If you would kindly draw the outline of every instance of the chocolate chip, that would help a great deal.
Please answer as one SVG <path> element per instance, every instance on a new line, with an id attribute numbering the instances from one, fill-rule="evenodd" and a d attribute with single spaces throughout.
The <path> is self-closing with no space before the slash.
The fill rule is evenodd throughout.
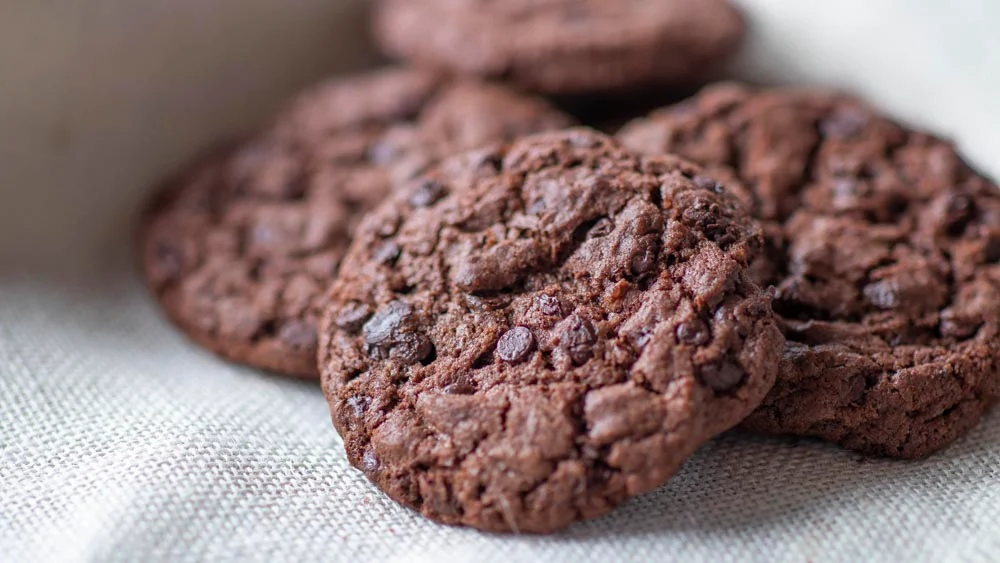
<path id="1" fill-rule="evenodd" d="M 956 194 L 949 198 L 947 205 L 947 232 L 953 236 L 960 236 L 965 229 L 966 225 L 975 217 L 975 203 L 973 199 L 965 194 Z"/>
<path id="2" fill-rule="evenodd" d="M 534 300 L 538 311 L 547 316 L 562 317 L 563 313 L 561 302 L 558 297 L 546 294 L 538 295 Z"/>
<path id="3" fill-rule="evenodd" d="M 587 234 L 588 238 L 597 238 L 606 236 L 612 232 L 614 228 L 613 223 L 607 218 L 601 218 L 591 227 Z"/>
<path id="4" fill-rule="evenodd" d="M 413 313 L 413 308 L 408 303 L 396 300 L 391 302 L 364 324 L 363 328 L 366 342 L 371 345 L 379 345 L 387 342 L 391 342 L 396 332 L 401 329 L 406 321 Z"/>
<path id="5" fill-rule="evenodd" d="M 537 215 L 545 211 L 548 207 L 544 199 L 545 198 L 538 198 L 531 202 L 529 206 L 527 207 L 526 212 L 531 215 Z"/>
<path id="6" fill-rule="evenodd" d="M 362 469 L 367 473 L 373 473 L 379 470 L 380 466 L 380 461 L 374 451 L 368 448 L 364 453 L 362 459 Z"/>
<path id="7" fill-rule="evenodd" d="M 739 239 L 735 233 L 733 233 L 728 224 L 720 224 L 709 228 L 706 232 L 710 240 L 716 243 L 721 248 L 727 248 Z"/>
<path id="8" fill-rule="evenodd" d="M 900 304 L 898 288 L 895 283 L 889 280 L 883 280 L 869 284 L 864 287 L 863 292 L 869 303 L 881 309 L 888 310 L 894 309 Z"/>
<path id="9" fill-rule="evenodd" d="M 388 266 L 394 264 L 401 252 L 399 246 L 392 241 L 386 241 L 378 248 L 372 258 L 379 264 Z"/>
<path id="10" fill-rule="evenodd" d="M 682 221 L 688 225 L 704 232 L 709 239 L 724 248 L 738 239 L 731 226 L 729 217 L 725 214 L 719 204 L 707 197 L 698 199 L 682 213 Z"/>
<path id="11" fill-rule="evenodd" d="M 469 166 L 480 169 L 485 168 L 493 172 L 499 172 L 502 168 L 502 156 L 494 149 L 482 150 L 467 153 L 469 160 Z"/>
<path id="12" fill-rule="evenodd" d="M 398 300 L 391 302 L 365 323 L 363 328 L 368 354 L 376 359 L 385 359 L 394 357 L 405 365 L 415 364 L 428 357 L 434 350 L 433 343 L 415 327 L 416 316 L 411 305 Z"/>
<path id="13" fill-rule="evenodd" d="M 710 331 L 707 325 L 701 319 L 695 318 L 681 323 L 676 330 L 676 335 L 679 341 L 685 344 L 696 346 L 700 346 L 706 344 L 710 341 L 711 337 Z"/>
<path id="14" fill-rule="evenodd" d="M 725 392 L 730 390 L 739 385 L 744 379 L 745 373 L 740 367 L 727 360 L 723 360 L 721 364 L 710 364 L 702 367 L 699 372 L 702 382 L 709 387 L 718 392 Z"/>
<path id="15" fill-rule="evenodd" d="M 400 157 L 402 150 L 399 144 L 391 140 L 386 139 L 376 143 L 368 150 L 368 159 L 374 164 L 381 166 L 385 166 L 390 164 Z"/>
<path id="16" fill-rule="evenodd" d="M 847 138 L 851 138 L 858 135 L 862 132 L 869 121 L 869 115 L 861 109 L 848 107 L 838 109 L 820 124 L 820 130 L 824 138 L 834 137 Z"/>
<path id="17" fill-rule="evenodd" d="M 436 350 L 431 340 L 422 334 L 411 333 L 400 340 L 400 341 L 392 350 L 404 365 L 410 365 L 420 362 L 427 365 L 436 358 Z"/>
<path id="18" fill-rule="evenodd" d="M 697 199 L 693 204 L 684 210 L 681 217 L 685 224 L 705 233 L 709 240 L 716 242 L 719 246 L 725 248 L 740 238 L 734 233 L 728 217 L 722 210 L 718 203 L 706 197 Z"/>
<path id="19" fill-rule="evenodd" d="M 355 418 L 360 418 L 364 416 L 371 403 L 370 397 L 362 395 L 353 395 L 347 399 L 347 403 L 351 408 Z"/>
<path id="20" fill-rule="evenodd" d="M 651 339 L 653 334 L 652 328 L 644 327 L 637 332 L 628 336 L 635 350 L 641 352 Z"/>
<path id="21" fill-rule="evenodd" d="M 317 332 L 314 325 L 299 319 L 295 319 L 287 322 L 282 325 L 278 332 L 278 338 L 283 342 L 293 348 L 301 350 L 307 350 L 311 348 L 315 348 L 317 344 Z"/>
<path id="22" fill-rule="evenodd" d="M 433 179 L 428 178 L 420 181 L 408 198 L 409 203 L 415 207 L 427 207 L 437 202 L 447 194 L 447 187 L 442 183 Z"/>
<path id="23" fill-rule="evenodd" d="M 722 194 L 725 190 L 724 185 L 710 177 L 700 175 L 696 175 L 692 180 L 695 186 L 701 189 L 708 190 L 718 194 Z"/>
<path id="24" fill-rule="evenodd" d="M 379 223 L 377 230 L 378 236 L 387 237 L 394 235 L 397 231 L 401 221 L 399 216 L 391 216 L 389 217 L 383 217 L 383 221 Z"/>
<path id="25" fill-rule="evenodd" d="M 341 310 L 335 321 L 337 326 L 348 333 L 355 334 L 361 329 L 365 322 L 371 316 L 371 311 L 368 305 L 353 301 L 346 304 Z"/>
<path id="26" fill-rule="evenodd" d="M 503 360 L 509 363 L 517 363 L 523 361 L 528 357 L 535 345 L 535 340 L 531 330 L 526 327 L 521 326 L 517 326 L 506 332 L 499 340 L 497 346 L 497 354 Z"/>
<path id="27" fill-rule="evenodd" d="M 721 212 L 719 205 L 714 201 L 705 197 L 700 197 L 684 210 L 681 217 L 684 222 L 690 226 L 703 229 L 707 226 L 715 223 Z"/>
<path id="28" fill-rule="evenodd" d="M 637 253 L 633 255 L 631 262 L 631 270 L 636 274 L 644 274 L 653 270 L 657 264 L 657 258 L 659 251 L 659 244 L 655 241 L 651 241 L 646 243 Z"/>
<path id="29" fill-rule="evenodd" d="M 560 339 L 560 347 L 565 350 L 572 361 L 576 365 L 581 365 L 587 362 L 593 355 L 593 349 L 597 339 L 596 329 L 590 320 L 574 314 L 561 323 L 559 331 Z"/>
<path id="30" fill-rule="evenodd" d="M 445 386 L 443 390 L 446 394 L 457 395 L 468 395 L 473 394 L 476 390 L 476 386 L 469 381 L 467 377 L 461 376 L 457 380 Z"/>
<path id="31" fill-rule="evenodd" d="M 956 314 L 953 309 L 947 309 L 942 312 L 940 319 L 939 330 L 942 336 L 962 340 L 972 337 L 980 328 L 984 323 L 983 317 Z"/>

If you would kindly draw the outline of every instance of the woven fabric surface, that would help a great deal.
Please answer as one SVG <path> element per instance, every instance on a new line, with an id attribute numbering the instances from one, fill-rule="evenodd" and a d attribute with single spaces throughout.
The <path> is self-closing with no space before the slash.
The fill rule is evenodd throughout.
<path id="1" fill-rule="evenodd" d="M 344 3 L 295 0 L 273 15 L 277 4 L 262 0 L 218 2 L 222 12 L 191 28 L 189 18 L 207 5 L 199 0 L 134 2 L 104 0 L 83 4 L 68 1 L 0 6 L 0 31 L 0 62 L 12 62 L 12 49 L 29 43 L 31 26 L 54 25 L 44 5 L 73 7 L 88 29 L 64 31 L 59 44 L 37 51 L 37 65 L 19 69 L 18 84 L 32 83 L 37 88 L 3 89 L 0 106 L 0 562 L 198 561 L 541 561 L 582 563 L 620 561 L 1000 561 L 1000 412 L 994 412 L 967 438 L 926 461 L 906 462 L 869 459 L 820 443 L 729 433 L 706 445 L 669 484 L 598 520 L 582 523 L 552 537 L 500 536 L 436 525 L 389 501 L 347 463 L 318 385 L 284 379 L 226 363 L 195 347 L 165 321 L 139 280 L 130 256 L 132 219 L 153 181 L 207 140 L 249 125 L 282 97 L 330 68 L 346 69 L 364 62 L 365 55 L 292 64 L 328 41 L 335 22 L 350 22 Z M 997 5 L 967 0 L 965 9 L 936 13 L 929 3 L 850 0 L 816 15 L 792 0 L 746 0 L 755 35 L 738 71 L 764 81 L 826 81 L 857 89 L 894 111 L 956 136 L 964 150 L 988 171 L 1000 172 L 1000 106 L 983 92 L 1000 90 L 996 74 L 976 72 L 1000 55 L 1000 44 L 978 23 L 1000 17 Z M 881 5 L 864 28 L 887 30 L 926 53 L 923 31 L 938 25 L 943 53 L 901 70 L 890 53 L 866 58 L 835 44 L 866 36 L 850 24 L 865 5 Z M 163 35 L 177 42 L 176 60 L 162 61 L 132 46 Z M 254 43 L 263 36 L 286 39 L 287 57 L 262 58 Z M 247 49 L 205 50 L 210 38 L 229 33 Z M 127 37 L 108 40 L 125 14 L 142 20 Z M 118 73 L 71 70 L 98 68 L 113 56 Z M 272 25 L 246 28 L 247 11 Z M 241 96 L 218 94 L 222 87 L 241 87 Z M 340 41 L 358 24 L 341 24 Z M 941 79 L 958 67 L 961 77 Z"/>

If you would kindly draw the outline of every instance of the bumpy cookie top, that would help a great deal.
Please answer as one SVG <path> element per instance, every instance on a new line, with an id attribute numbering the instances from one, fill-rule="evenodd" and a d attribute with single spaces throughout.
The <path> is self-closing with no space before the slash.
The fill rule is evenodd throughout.
<path id="1" fill-rule="evenodd" d="M 578 129 L 528 137 L 500 149 L 478 151 L 448 160 L 384 203 L 364 221 L 333 287 L 322 331 L 320 359 L 324 388 L 351 462 L 395 499 L 436 519 L 490 530 L 553 531 L 575 520 L 597 517 L 628 498 L 661 485 L 702 442 L 733 425 L 754 408 L 771 386 L 784 341 L 772 320 L 768 298 L 750 281 L 745 269 L 760 241 L 758 229 L 738 204 L 695 167 L 674 157 L 641 158 L 595 131 Z"/>
<path id="2" fill-rule="evenodd" d="M 141 238 L 143 266 L 148 282 L 173 320 L 199 342 L 230 359 L 290 375 L 316 377 L 316 329 L 324 293 L 363 213 L 381 201 L 394 182 L 408 178 L 449 152 L 512 138 L 524 133 L 566 127 L 571 121 L 546 103 L 496 85 L 444 81 L 433 74 L 407 69 L 390 69 L 322 84 L 295 101 L 265 133 L 200 163 L 174 181 L 156 198 L 144 216 Z"/>
<path id="3" fill-rule="evenodd" d="M 984 407 L 996 400 L 1000 381 L 997 367 L 1000 265 L 1000 193 L 992 183 L 967 166 L 948 143 L 898 125 L 850 97 L 824 91 L 794 90 L 756 91 L 735 84 L 710 88 L 691 100 L 628 125 L 618 136 L 626 145 L 649 153 L 672 152 L 694 159 L 720 178 L 729 178 L 765 224 L 771 248 L 756 270 L 762 283 L 777 286 L 776 311 L 783 317 L 790 348 L 776 389 L 748 424 L 761 429 L 821 436 L 864 451 L 917 458 L 938 449 L 974 425 Z"/>
<path id="4" fill-rule="evenodd" d="M 744 34 L 744 23 L 739 13 L 724 0 L 381 0 L 375 10 L 375 32 L 382 45 L 390 54 L 464 73 L 503 78 L 540 92 L 565 93 L 622 89 L 664 83 L 680 86 L 699 82 L 712 73 L 736 47 Z"/>

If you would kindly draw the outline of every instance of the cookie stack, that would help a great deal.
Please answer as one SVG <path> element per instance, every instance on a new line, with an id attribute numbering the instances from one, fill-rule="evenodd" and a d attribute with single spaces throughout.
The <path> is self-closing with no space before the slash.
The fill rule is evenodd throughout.
<path id="1" fill-rule="evenodd" d="M 627 100 L 633 93 L 660 97 L 716 79 L 744 34 L 744 19 L 724 0 L 383 0 L 374 6 L 374 31 L 383 50 L 406 63 L 320 84 L 294 100 L 262 132 L 212 151 L 164 183 L 144 213 L 139 236 L 144 277 L 169 318 L 198 343 L 230 360 L 289 376 L 320 379 L 349 461 L 392 498 L 438 521 L 493 531 L 550 532 L 602 513 L 667 481 L 702 443 L 737 425 L 760 432 L 819 437 L 867 454 L 906 458 L 926 457 L 968 432 L 1000 396 L 1000 191 L 961 159 L 947 142 L 895 123 L 854 98 L 821 89 L 759 89 L 732 83 L 711 84 L 692 97 L 643 116 Z M 633 118 L 613 138 L 593 129 L 608 114 Z M 557 107 L 570 98 L 603 111 L 572 117 Z"/>

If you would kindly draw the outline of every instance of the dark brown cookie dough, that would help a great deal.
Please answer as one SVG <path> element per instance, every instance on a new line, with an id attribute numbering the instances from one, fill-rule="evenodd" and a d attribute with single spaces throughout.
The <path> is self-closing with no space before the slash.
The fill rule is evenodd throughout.
<path id="1" fill-rule="evenodd" d="M 744 36 L 744 22 L 738 11 L 725 0 L 381 0 L 375 8 L 375 34 L 387 53 L 425 65 L 461 73 L 510 80 L 532 90 L 559 94 L 633 89 L 649 85 L 682 86 L 701 83 L 719 69 Z"/>
<path id="2" fill-rule="evenodd" d="M 691 100 L 657 112 L 626 127 L 618 136 L 628 146 L 651 154 L 676 153 L 704 164 L 715 177 L 726 178 L 762 221 L 768 236 L 768 253 L 754 265 L 759 283 L 777 286 L 775 306 L 789 342 L 776 388 L 744 425 L 754 430 L 820 437 L 866 453 L 911 458 L 928 456 L 968 432 L 1000 395 L 998 312 L 1000 305 L 1000 196 L 996 186 L 967 166 L 948 143 L 892 122 L 853 98 L 817 90 L 755 90 L 732 84 L 709 88 Z"/>
<path id="3" fill-rule="evenodd" d="M 316 377 L 316 330 L 324 294 L 362 214 L 380 202 L 395 181 L 402 181 L 452 151 L 510 139 L 524 133 L 567 127 L 571 120 L 542 101 L 494 85 L 466 82 L 446 82 L 431 73 L 404 69 L 391 69 L 323 84 L 295 101 L 265 133 L 201 162 L 169 184 L 150 205 L 142 221 L 141 258 L 146 280 L 172 320 L 199 343 L 231 360 L 293 376 Z"/>
<path id="4" fill-rule="evenodd" d="M 330 292 L 331 301 L 321 329 L 320 366 L 334 422 L 343 438 L 350 461 L 393 498 L 435 520 L 495 531 L 547 532 L 603 514 L 627 499 L 663 484 L 701 443 L 741 421 L 771 388 L 783 345 L 766 297 L 748 277 L 745 267 L 759 245 L 759 229 L 739 206 L 689 163 L 670 157 L 640 158 L 603 135 L 584 129 L 527 137 L 501 149 L 478 151 L 448 160 L 395 195 L 365 219 Z"/>

